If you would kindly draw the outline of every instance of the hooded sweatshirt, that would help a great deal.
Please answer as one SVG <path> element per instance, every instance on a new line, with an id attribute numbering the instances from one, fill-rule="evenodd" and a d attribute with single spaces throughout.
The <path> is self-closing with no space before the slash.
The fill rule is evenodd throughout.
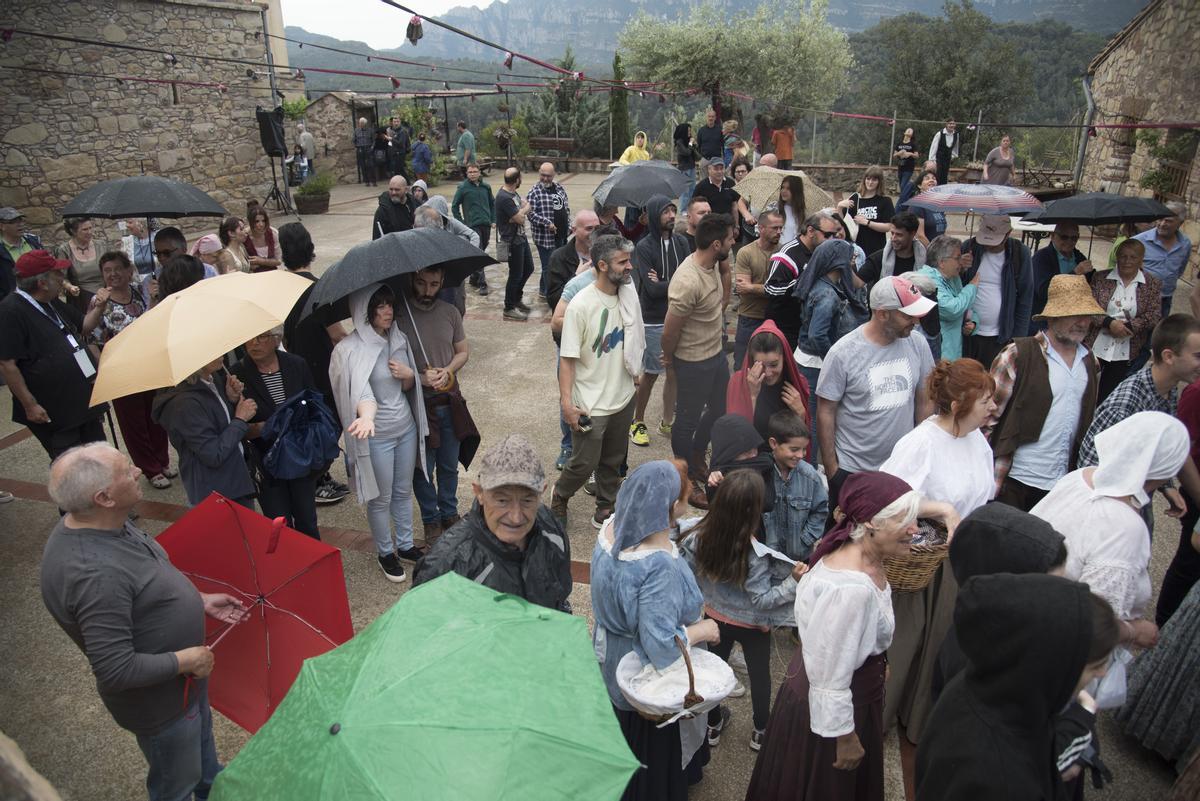
<path id="1" fill-rule="evenodd" d="M 949 562 L 959 587 L 975 576 L 1001 573 L 1024 574 L 1045 574 L 1065 556 L 1064 536 L 1043 520 L 1004 503 L 991 503 L 977 508 L 961 522 L 950 543 Z M 966 659 L 959 645 L 955 630 L 951 628 L 941 646 L 932 680 L 935 700 L 947 683 L 965 667 Z"/>
<path id="2" fill-rule="evenodd" d="M 751 398 L 749 386 L 746 379 L 747 372 L 752 365 L 752 355 L 748 347 L 741 368 L 734 373 L 727 385 L 726 408 L 729 413 L 739 415 L 754 423 L 757 430 L 764 439 L 768 436 L 765 421 L 760 426 L 754 403 Z M 754 331 L 753 336 L 765 332 L 775 335 L 780 341 L 783 358 L 783 372 L 780 379 L 789 383 L 799 392 L 805 408 L 804 418 L 806 426 L 811 430 L 810 388 L 807 381 L 800 373 L 790 348 L 783 334 L 773 321 L 767 320 Z M 758 397 L 762 398 L 762 392 L 773 391 L 764 385 Z"/>
<path id="3" fill-rule="evenodd" d="M 480 241 L 478 233 L 470 227 L 451 216 L 449 204 L 445 197 L 440 195 L 431 195 L 425 205 L 435 208 L 443 217 L 445 230 L 465 240 L 475 247 L 479 246 Z"/>
<path id="4" fill-rule="evenodd" d="M 416 205 L 411 194 L 406 194 L 404 203 L 393 203 L 389 193 L 386 189 L 380 195 L 372 226 L 372 240 L 377 239 L 388 233 L 413 229 Z"/>
<path id="5" fill-rule="evenodd" d="M 652 157 L 646 147 L 640 147 L 636 144 L 638 135 L 642 136 L 644 142 L 648 142 L 648 138 L 644 131 L 635 132 L 634 143 L 627 147 L 618 160 L 620 164 L 625 165 L 631 164 L 637 161 L 649 160 Z"/>
<path id="6" fill-rule="evenodd" d="M 999 574 L 972 578 L 960 589 L 953 624 L 969 665 L 948 684 L 934 710 L 920 742 L 916 762 L 917 801 L 964 799 L 975 801 L 1053 801 L 1060 784 L 1053 751 L 1053 718 L 1071 699 L 1089 654 L 1093 634 L 1088 586 L 1055 576 Z"/>
<path id="7" fill-rule="evenodd" d="M 774 466 L 773 457 L 758 450 L 764 445 L 764 438 L 746 418 L 736 414 L 725 414 L 714 423 L 711 435 L 712 453 L 711 467 L 714 472 L 718 471 L 727 476 L 733 470 L 745 469 L 760 473 L 765 485 L 763 513 L 773 511 L 775 498 L 773 475 Z M 710 501 L 715 494 L 716 487 L 706 483 L 706 493 Z M 739 455 L 755 450 L 755 455 L 747 459 L 739 459 Z"/>
<path id="8" fill-rule="evenodd" d="M 661 195 L 654 195 L 647 202 L 646 210 L 649 233 L 638 242 L 634 250 L 635 280 L 641 305 L 643 322 L 648 325 L 663 325 L 667 311 L 669 283 L 680 263 L 690 255 L 691 249 L 683 235 L 672 232 L 664 239 L 660 223 L 661 213 L 669 206 L 677 206 L 676 201 Z M 655 272 L 657 280 L 651 281 L 649 277 L 650 270 Z"/>

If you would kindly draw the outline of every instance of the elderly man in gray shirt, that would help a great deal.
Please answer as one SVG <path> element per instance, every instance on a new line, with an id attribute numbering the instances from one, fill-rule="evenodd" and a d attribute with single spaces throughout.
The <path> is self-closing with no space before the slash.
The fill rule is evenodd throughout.
<path id="1" fill-rule="evenodd" d="M 205 614 L 227 623 L 239 623 L 247 614 L 242 602 L 227 594 L 203 594 L 170 563 L 164 550 L 152 538 L 128 522 L 128 514 L 141 498 L 140 472 L 125 455 L 103 442 L 69 449 L 52 464 L 47 491 L 65 513 L 47 539 L 41 569 L 42 596 L 49 613 L 88 658 L 100 696 L 117 724 L 133 733 L 148 763 L 147 790 L 151 801 L 204 800 L 220 767 L 214 747 L 206 680 L 214 665 L 213 655 L 204 644 Z"/>

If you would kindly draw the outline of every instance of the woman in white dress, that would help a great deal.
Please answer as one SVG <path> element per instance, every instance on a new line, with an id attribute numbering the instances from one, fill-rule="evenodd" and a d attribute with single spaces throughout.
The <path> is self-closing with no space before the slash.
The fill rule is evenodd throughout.
<path id="1" fill-rule="evenodd" d="M 903 479 L 925 497 L 946 503 L 960 520 L 993 498 L 995 490 L 992 450 L 979 428 L 996 409 L 993 399 L 995 384 L 989 373 L 976 360 L 964 358 L 953 361 L 940 360 L 927 380 L 927 389 L 937 412 L 899 440 L 880 470 Z M 893 600 L 897 628 L 889 656 L 889 675 L 883 719 L 889 727 L 898 719 L 903 729 L 901 738 L 902 764 L 909 765 L 934 703 L 932 681 L 940 646 L 952 624 L 957 588 L 951 569 L 943 563 L 924 590 L 894 593 Z"/>
<path id="2" fill-rule="evenodd" d="M 1088 584 L 1094 592 L 1109 602 L 1121 623 L 1121 643 L 1147 649 L 1157 643 L 1158 629 L 1154 622 L 1143 618 L 1153 593 L 1148 568 L 1151 553 L 1149 533 L 1141 509 L 1150 502 L 1152 493 L 1180 472 L 1189 453 L 1190 441 L 1186 427 L 1179 420 L 1161 412 L 1148 411 L 1135 414 L 1099 433 L 1094 440 L 1100 464 L 1074 471 L 1059 480 L 1049 494 L 1030 511 L 1045 520 L 1065 537 L 1068 553 L 1065 577 Z"/>

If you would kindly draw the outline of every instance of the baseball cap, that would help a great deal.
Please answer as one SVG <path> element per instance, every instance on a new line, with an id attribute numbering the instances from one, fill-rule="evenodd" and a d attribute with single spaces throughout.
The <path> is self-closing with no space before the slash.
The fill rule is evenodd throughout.
<path id="1" fill-rule="evenodd" d="M 15 264 L 15 272 L 18 277 L 25 278 L 33 277 L 54 270 L 65 271 L 71 266 L 71 262 L 67 260 L 57 259 L 46 250 L 34 250 L 22 255 Z"/>
<path id="2" fill-rule="evenodd" d="M 882 278 L 873 286 L 870 295 L 870 305 L 873 310 L 896 310 L 913 317 L 923 317 L 935 307 L 937 303 L 922 295 L 915 285 L 896 276 Z"/>
<path id="3" fill-rule="evenodd" d="M 978 243 L 985 246 L 993 246 L 1001 244 L 1009 235 L 1011 231 L 1011 224 L 1008 216 L 996 215 L 983 215 L 980 227 L 975 237 Z"/>
<path id="4" fill-rule="evenodd" d="M 23 218 L 24 215 L 19 211 L 12 207 L 0 207 L 0 222 L 11 222 Z"/>
<path id="5" fill-rule="evenodd" d="M 538 455 L 531 443 L 522 435 L 513 433 L 506 436 L 483 455 L 477 481 L 482 489 L 488 490 L 503 486 L 518 486 L 528 488 L 539 493 L 543 491 L 546 482 L 545 473 Z"/>

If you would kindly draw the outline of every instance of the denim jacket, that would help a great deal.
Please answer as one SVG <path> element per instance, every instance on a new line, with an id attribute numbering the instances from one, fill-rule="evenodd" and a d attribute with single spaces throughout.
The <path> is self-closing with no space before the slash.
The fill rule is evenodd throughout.
<path id="1" fill-rule="evenodd" d="M 776 502 L 773 511 L 764 514 L 764 526 L 766 534 L 766 545 L 798 561 L 807 560 L 815 544 L 823 535 L 829 510 L 827 490 L 815 468 L 807 462 L 800 461 L 785 481 L 776 465 L 774 472 Z"/>
<path id="2" fill-rule="evenodd" d="M 679 547 L 682 554 L 692 568 L 706 606 L 721 616 L 747 625 L 758 626 L 794 625 L 794 605 L 797 582 L 791 575 L 792 564 L 776 555 L 755 540 L 751 541 L 754 547 L 748 555 L 749 561 L 746 581 L 742 587 L 713 581 L 695 570 L 696 533 L 692 531 L 684 537 Z"/>
<path id="3" fill-rule="evenodd" d="M 823 276 L 814 283 L 804 303 L 798 345 L 803 353 L 824 358 L 834 343 L 843 335 L 867 320 L 851 305 L 847 304 L 839 317 L 838 311 L 845 299 L 828 279 Z"/>

